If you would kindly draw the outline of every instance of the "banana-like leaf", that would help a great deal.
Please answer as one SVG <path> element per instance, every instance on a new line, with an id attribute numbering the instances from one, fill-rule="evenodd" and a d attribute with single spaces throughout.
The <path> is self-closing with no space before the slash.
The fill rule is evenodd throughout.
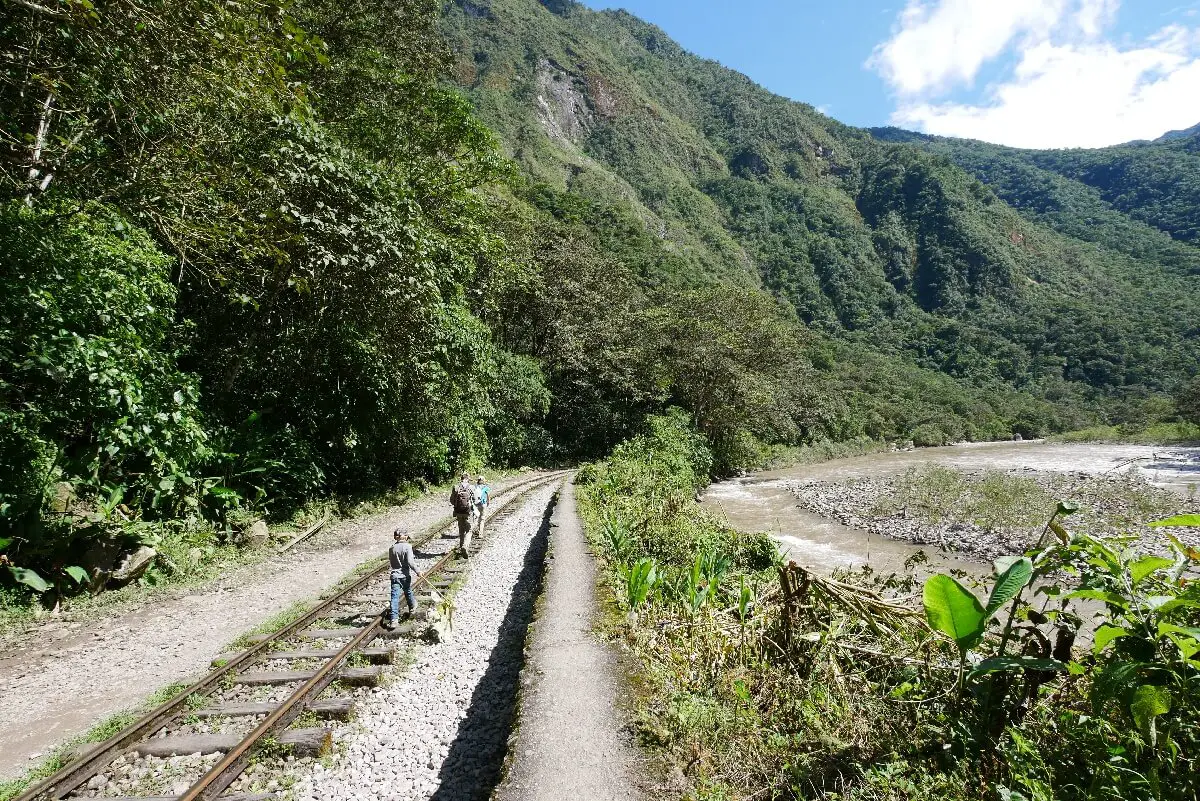
<path id="1" fill-rule="evenodd" d="M 1200 527 L 1200 514 L 1182 514 L 1148 524 L 1153 527 Z"/>
<path id="2" fill-rule="evenodd" d="M 985 631 L 987 614 L 977 597 L 957 581 L 945 574 L 937 574 L 926 580 L 923 589 L 923 603 L 928 621 L 933 628 L 951 637 L 961 649 L 966 650 L 977 644 Z"/>
<path id="3" fill-rule="evenodd" d="M 1020 557 L 1010 562 L 1005 570 L 999 575 L 990 595 L 986 608 L 986 613 L 990 617 L 1002 606 L 1017 595 L 1031 580 L 1033 567 L 1030 559 L 1026 557 Z M 997 565 L 1001 564 L 998 559 Z"/>
<path id="4" fill-rule="evenodd" d="M 1126 629 L 1105 624 L 1097 628 L 1094 635 L 1093 648 L 1093 652 L 1098 654 L 1110 643 L 1116 639 L 1130 634 Z"/>
<path id="5" fill-rule="evenodd" d="M 52 585 L 45 580 L 36 572 L 30 569 L 7 565 L 6 568 L 14 580 L 29 587 L 36 592 L 41 593 L 45 592 L 51 589 Z"/>

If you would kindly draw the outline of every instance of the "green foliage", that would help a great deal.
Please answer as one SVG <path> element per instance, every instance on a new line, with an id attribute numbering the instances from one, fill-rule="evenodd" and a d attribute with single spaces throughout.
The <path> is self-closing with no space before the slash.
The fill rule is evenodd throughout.
<path id="1" fill-rule="evenodd" d="M 628 568 L 626 580 L 624 601 L 627 609 L 634 612 L 647 602 L 659 579 L 657 568 L 653 559 L 643 558 Z"/>
<path id="2" fill-rule="evenodd" d="M 760 284 L 793 308 L 799 320 L 837 342 L 807 342 L 794 361 L 810 414 L 799 422 L 801 441 L 865 436 L 934 445 L 966 439 L 1030 436 L 1139 416 L 1193 372 L 1199 344 L 1188 321 L 1200 314 L 1195 283 L 1200 265 L 1196 252 L 1101 202 L 1023 219 L 1026 206 L 1006 192 L 996 171 L 955 164 L 922 138 L 894 132 L 900 144 L 870 137 L 761 89 L 743 76 L 688 54 L 661 31 L 624 12 L 593 12 L 577 4 L 561 14 L 533 0 L 493 0 L 482 14 L 473 4 L 449 3 L 442 26 L 458 55 L 453 74 L 534 186 L 527 199 L 568 227 L 585 220 L 595 238 L 585 249 L 628 268 L 647 287 L 667 286 L 666 300 L 714 282 L 741 290 Z M 1133 170 L 1125 180 L 1147 216 L 1166 224 L 1185 203 L 1187 181 L 1157 170 Z M 717 463 L 750 463 L 761 456 L 755 432 L 740 431 L 716 446 Z M 743 363 L 733 372 L 714 366 L 744 391 L 771 385 L 771 376 L 748 377 Z M 1160 186 L 1179 186 L 1170 204 L 1156 204 Z M 1193 172 L 1180 143 L 1178 165 Z M 907 384 L 936 388 L 908 396 Z M 628 427 L 607 441 L 610 446 L 633 432 Z M 710 356 L 700 352 L 697 366 L 711 369 Z M 1062 152 L 1062 161 L 1088 157 Z"/>
<path id="3" fill-rule="evenodd" d="M 1177 412 L 1185 421 L 1200 426 L 1200 377 L 1196 377 L 1180 390 L 1175 400 Z"/>
<path id="4" fill-rule="evenodd" d="M 973 593 L 951 577 L 944 575 L 935 575 L 926 581 L 922 596 L 927 619 L 932 627 L 950 637 L 965 652 L 975 646 L 983 636 L 989 614 Z"/>
<path id="5" fill-rule="evenodd" d="M 1197 789 L 1186 782 L 1167 787 L 1160 782 L 1166 771 L 1194 761 L 1200 733 L 1194 722 L 1194 701 L 1185 712 L 1177 708 L 1179 698 L 1191 698 L 1200 675 L 1200 663 L 1192 658 L 1200 648 L 1200 629 L 1185 624 L 1197 622 L 1196 583 L 1179 580 L 1195 563 L 1188 551 L 1174 540 L 1175 558 L 1140 556 L 1124 546 L 1129 542 L 1068 533 L 1055 519 L 1065 511 L 1062 506 L 1047 526 L 1058 534 L 1058 542 L 997 564 L 998 577 L 986 615 L 1008 600 L 1014 601 L 1000 635 L 986 638 L 986 625 L 969 626 L 981 616 L 971 615 L 968 600 L 960 599 L 962 627 L 944 625 L 928 602 L 930 587 L 943 587 L 953 580 L 940 574 L 926 583 L 927 611 L 935 628 L 958 638 L 962 648 L 978 648 L 984 657 L 966 678 L 973 697 L 962 702 L 974 708 L 965 719 L 977 721 L 962 728 L 965 737 L 984 753 L 1002 734 L 1019 746 L 1031 737 L 1058 737 L 1056 759 L 1023 760 L 1005 767 L 1012 777 L 1051 797 L 1186 798 Z M 1070 607 L 1071 599 L 1099 601 L 1106 606 L 1093 635 L 1092 660 L 1073 662 L 1070 645 L 1081 622 Z M 1022 601 L 1021 592 L 1034 578 L 1039 582 L 1037 593 L 1049 599 L 1040 612 Z M 1050 694 L 1042 686 L 1063 672 L 1075 677 Z M 1006 653 L 1020 630 L 1023 641 L 1019 655 Z M 1044 774 L 1037 782 L 1029 778 L 1030 761 Z M 1041 697 L 1046 707 L 1032 714 L 1028 705 Z M 964 645 L 958 634 L 961 627 L 968 629 L 969 641 Z M 1186 518 L 1165 521 L 1172 525 L 1188 525 Z M 1090 702 L 1082 711 L 1073 699 Z"/>
<path id="6" fill-rule="evenodd" d="M 462 463 L 548 459 L 551 449 L 541 423 L 550 400 L 539 363 L 498 349 L 474 311 L 476 275 L 523 269 L 508 259 L 493 210 L 478 190 L 509 175 L 490 133 L 472 117 L 466 101 L 440 83 L 447 52 L 436 29 L 436 4 L 250 3 L 168 0 L 150 8 L 133 3 L 59 3 L 51 14 L 20 5 L 0 23 L 3 166 L 0 170 L 0 290 L 0 526 L 20 535 L 19 564 L 78 583 L 64 567 L 97 539 L 150 540 L 170 550 L 188 538 L 153 534 L 159 520 L 214 521 L 226 534 L 243 506 L 283 516 L 321 495 L 378 492 L 404 481 L 441 478 Z M 194 561 L 172 552 L 166 559 L 184 575 Z M 205 552 L 222 544 L 206 541 L 191 545 Z"/>
<path id="7" fill-rule="evenodd" d="M 1024 555 L 997 559 L 986 596 L 947 574 L 933 576 L 923 585 L 923 610 L 907 606 L 915 582 L 909 577 L 838 576 L 834 581 L 792 568 L 791 603 L 784 609 L 781 592 L 767 590 L 778 574 L 745 572 L 747 540 L 696 537 L 708 525 L 703 511 L 684 499 L 695 477 L 684 420 L 676 415 L 619 449 L 580 486 L 580 507 L 623 609 L 638 609 L 615 624 L 641 664 L 640 739 L 656 755 L 679 766 L 690 795 L 869 798 L 1188 799 L 1196 793 L 1200 674 L 1200 598 L 1194 578 L 1198 554 L 1175 540 L 1171 557 L 1133 551 L 1128 538 L 1101 539 L 1065 528 L 1089 516 L 1072 503 L 1055 503 L 1045 531 L 1049 540 Z M 1083 618 L 1099 606 L 1091 649 L 1072 648 Z M 932 478 L 970 500 L 973 482 L 949 472 Z M 1163 526 L 1192 526 L 1194 515 L 1159 520 Z M 643 579 L 652 564 L 658 576 L 652 592 Z M 671 559 L 650 561 L 650 552 L 672 554 Z"/>
<path id="8" fill-rule="evenodd" d="M 111 528 L 119 504 L 135 505 L 156 516 L 173 515 L 197 503 L 201 490 L 195 471 L 208 452 L 197 403 L 197 380 L 175 366 L 178 330 L 172 315 L 176 295 L 165 256 L 119 215 L 101 206 L 67 216 L 9 203 L 0 215 L 0 247 L 5 259 L 0 274 L 0 353 L 6 354 L 0 372 L 0 431 L 12 446 L 0 467 L 0 525 L 20 537 L 20 561 L 60 571 L 76 541 Z"/>

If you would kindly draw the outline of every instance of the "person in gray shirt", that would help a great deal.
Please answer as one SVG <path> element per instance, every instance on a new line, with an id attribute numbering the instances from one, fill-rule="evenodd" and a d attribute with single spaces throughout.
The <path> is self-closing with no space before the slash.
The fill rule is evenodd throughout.
<path id="1" fill-rule="evenodd" d="M 388 628 L 395 628 L 399 618 L 399 603 L 400 593 L 404 594 L 408 609 L 407 617 L 411 617 L 417 608 L 415 595 L 412 589 L 413 580 L 422 577 L 416 566 L 414 551 L 409 541 L 409 534 L 404 528 L 397 528 L 394 532 L 394 543 L 389 550 L 388 556 L 390 565 L 391 597 L 390 618 L 387 624 Z"/>

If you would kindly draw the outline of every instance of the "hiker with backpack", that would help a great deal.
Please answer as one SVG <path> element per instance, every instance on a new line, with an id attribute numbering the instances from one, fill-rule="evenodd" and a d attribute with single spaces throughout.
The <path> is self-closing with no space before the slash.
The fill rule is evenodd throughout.
<path id="1" fill-rule="evenodd" d="M 451 489 L 450 500 L 458 527 L 459 544 L 458 548 L 463 556 L 467 556 L 472 534 L 472 515 L 475 498 L 475 489 L 470 480 L 469 473 L 463 472 L 459 482 Z"/>
<path id="2" fill-rule="evenodd" d="M 481 537 L 485 512 L 489 502 L 490 490 L 483 475 L 479 475 L 474 490 L 473 510 L 475 522 L 475 534 Z"/>

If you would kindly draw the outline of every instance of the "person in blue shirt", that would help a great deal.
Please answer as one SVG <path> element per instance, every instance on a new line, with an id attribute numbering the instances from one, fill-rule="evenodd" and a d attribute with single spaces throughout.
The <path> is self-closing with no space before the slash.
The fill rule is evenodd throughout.
<path id="1" fill-rule="evenodd" d="M 483 475 L 479 475 L 474 490 L 474 513 L 476 534 L 481 536 L 483 525 L 485 511 L 489 501 L 490 489 Z"/>

